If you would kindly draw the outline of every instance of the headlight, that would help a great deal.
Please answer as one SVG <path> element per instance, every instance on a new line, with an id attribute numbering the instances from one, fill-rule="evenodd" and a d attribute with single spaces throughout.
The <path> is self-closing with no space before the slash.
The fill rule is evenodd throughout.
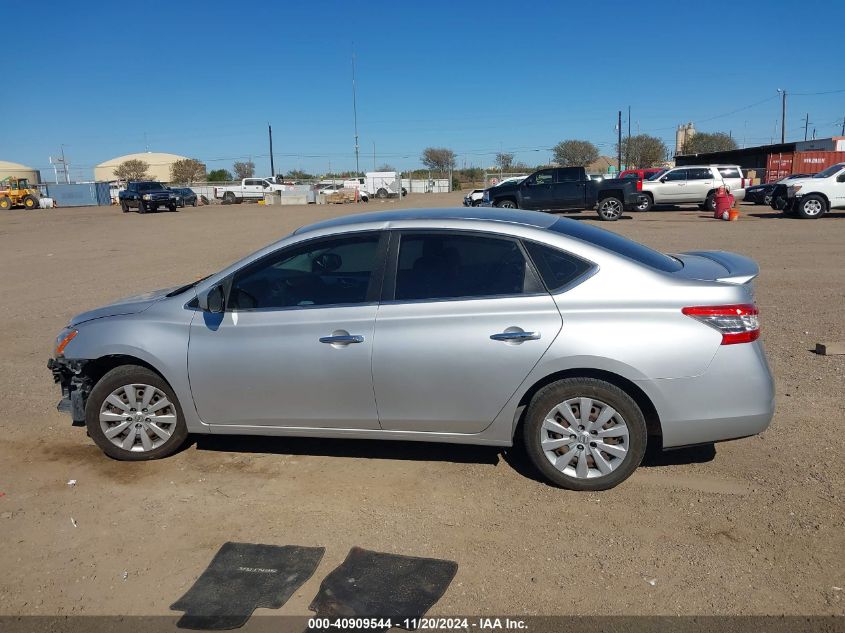
<path id="1" fill-rule="evenodd" d="M 62 355 L 66 346 L 78 335 L 78 331 L 70 328 L 66 328 L 57 336 L 56 341 L 55 356 L 58 357 Z"/>
<path id="2" fill-rule="evenodd" d="M 142 199 L 146 200 L 150 200 L 151 199 L 151 195 L 149 194 L 144 194 L 142 197 Z"/>

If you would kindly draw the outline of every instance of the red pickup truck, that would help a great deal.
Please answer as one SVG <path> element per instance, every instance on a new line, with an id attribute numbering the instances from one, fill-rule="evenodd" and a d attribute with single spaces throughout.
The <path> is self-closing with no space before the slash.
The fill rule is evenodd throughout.
<path id="1" fill-rule="evenodd" d="M 631 169 L 622 171 L 617 178 L 622 179 L 634 179 L 641 180 L 649 178 L 655 174 L 666 170 L 662 168 L 647 168 L 645 169 Z"/>

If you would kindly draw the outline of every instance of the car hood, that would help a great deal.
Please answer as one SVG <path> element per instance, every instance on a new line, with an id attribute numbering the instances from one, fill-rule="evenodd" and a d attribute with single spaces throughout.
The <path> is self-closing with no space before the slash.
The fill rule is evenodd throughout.
<path id="1" fill-rule="evenodd" d="M 735 253 L 723 251 L 696 251 L 673 255 L 683 263 L 683 268 L 672 274 L 691 279 L 717 281 L 736 284 L 745 284 L 753 280 L 759 273 L 759 266 L 751 259 Z"/>
<path id="2" fill-rule="evenodd" d="M 166 297 L 168 293 L 175 289 L 175 287 L 153 291 L 121 299 L 113 303 L 88 311 L 75 315 L 70 322 L 70 327 L 92 320 L 106 317 L 135 314 L 142 312 L 158 301 Z"/>

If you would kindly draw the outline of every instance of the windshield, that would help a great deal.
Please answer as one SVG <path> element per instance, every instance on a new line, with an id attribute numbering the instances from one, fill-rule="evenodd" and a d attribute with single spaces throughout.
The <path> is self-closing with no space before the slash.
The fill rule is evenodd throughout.
<path id="1" fill-rule="evenodd" d="M 845 163 L 839 163 L 828 168 L 814 175 L 813 178 L 826 178 L 834 175 L 840 171 L 841 169 L 845 168 Z"/>
<path id="2" fill-rule="evenodd" d="M 575 238 L 626 257 L 649 267 L 666 272 L 673 272 L 681 269 L 684 265 L 678 260 L 614 233 L 585 223 L 569 219 L 561 218 L 551 226 L 550 230 Z"/>
<path id="3" fill-rule="evenodd" d="M 165 190 L 165 187 L 161 183 L 155 182 L 145 182 L 137 184 L 137 191 L 144 191 Z"/>

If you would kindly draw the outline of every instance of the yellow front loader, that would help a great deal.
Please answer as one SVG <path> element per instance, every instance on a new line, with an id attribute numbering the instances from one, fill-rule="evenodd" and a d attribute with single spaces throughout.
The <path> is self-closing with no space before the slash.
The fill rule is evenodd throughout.
<path id="1" fill-rule="evenodd" d="M 7 210 L 14 207 L 23 207 L 30 210 L 40 208 L 39 193 L 35 186 L 30 186 L 26 178 L 8 177 L 0 180 L 0 210 Z"/>

